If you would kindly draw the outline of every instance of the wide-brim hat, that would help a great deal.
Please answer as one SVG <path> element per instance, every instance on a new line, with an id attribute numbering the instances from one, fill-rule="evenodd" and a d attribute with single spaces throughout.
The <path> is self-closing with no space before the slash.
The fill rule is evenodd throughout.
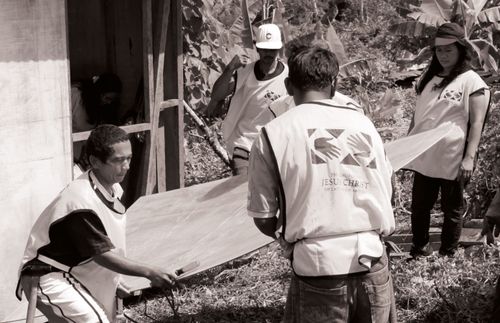
<path id="1" fill-rule="evenodd" d="M 255 46 L 260 49 L 281 49 L 283 45 L 281 38 L 281 34 L 280 30 L 278 26 L 274 24 L 264 24 L 259 26 L 256 37 L 256 42 Z"/>
<path id="2" fill-rule="evenodd" d="M 459 25 L 455 23 L 445 23 L 438 27 L 435 37 L 434 46 L 439 46 L 448 45 L 457 42 L 464 45 L 465 36 L 464 29 Z"/>

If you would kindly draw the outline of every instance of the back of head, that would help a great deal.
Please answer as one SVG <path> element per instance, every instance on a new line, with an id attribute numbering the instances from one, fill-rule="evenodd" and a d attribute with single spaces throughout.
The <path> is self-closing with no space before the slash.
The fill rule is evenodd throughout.
<path id="1" fill-rule="evenodd" d="M 89 157 L 94 156 L 103 162 L 106 162 L 107 160 L 114 152 L 112 146 L 117 143 L 123 142 L 129 140 L 129 136 L 127 132 L 120 128 L 116 126 L 107 124 L 103 124 L 95 128 L 91 133 L 86 143 L 86 155 Z"/>
<path id="2" fill-rule="evenodd" d="M 310 90 L 320 90 L 325 89 L 333 84 L 335 81 L 339 71 L 339 66 L 335 54 L 329 50 L 318 46 L 311 47 L 304 47 L 293 52 L 288 59 L 289 73 L 289 81 L 297 88 L 303 91 Z"/>
<path id="3" fill-rule="evenodd" d="M 121 81 L 117 75 L 110 73 L 105 73 L 93 78 L 93 85 L 95 90 L 97 94 L 110 93 L 108 92 L 121 93 L 122 91 L 122 85 Z"/>
<path id="4" fill-rule="evenodd" d="M 274 24 L 264 24 L 258 27 L 258 31 L 256 35 L 256 42 L 255 46 L 259 49 L 281 49 L 283 45 L 281 38 L 281 34 L 280 30 L 278 26 Z"/>

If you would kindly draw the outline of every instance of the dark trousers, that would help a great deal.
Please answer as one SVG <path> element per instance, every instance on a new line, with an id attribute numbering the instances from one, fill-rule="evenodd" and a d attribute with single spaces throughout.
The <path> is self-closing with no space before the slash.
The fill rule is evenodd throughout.
<path id="1" fill-rule="evenodd" d="M 284 323 L 320 323 L 324 322 L 341 323 L 396 323 L 397 320 L 393 285 L 388 263 L 388 257 L 385 252 L 380 259 L 374 262 L 369 272 L 351 274 L 326 277 L 300 277 L 293 273 L 285 308 Z"/>
<path id="2" fill-rule="evenodd" d="M 423 248 L 429 241 L 430 213 L 438 197 L 439 190 L 441 193 L 441 209 L 444 214 L 444 219 L 441 236 L 441 243 L 440 252 L 444 254 L 452 253 L 457 249 L 462 227 L 462 218 L 464 210 L 463 193 L 463 185 L 458 181 L 428 177 L 418 173 L 415 173 L 412 192 L 411 219 L 413 239 L 413 245 L 417 248 Z"/>

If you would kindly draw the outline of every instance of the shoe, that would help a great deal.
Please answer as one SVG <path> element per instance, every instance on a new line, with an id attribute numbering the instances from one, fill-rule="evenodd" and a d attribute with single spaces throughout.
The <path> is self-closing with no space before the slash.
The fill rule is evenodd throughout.
<path id="1" fill-rule="evenodd" d="M 442 256 L 446 256 L 451 258 L 455 256 L 456 249 L 444 249 L 440 248 L 439 251 L 439 255 Z"/>
<path id="2" fill-rule="evenodd" d="M 428 257 L 432 255 L 433 254 L 433 250 L 430 244 L 429 243 L 422 247 L 417 247 L 414 245 L 412 245 L 410 252 L 410 256 L 412 256 L 414 258 L 424 257 Z"/>

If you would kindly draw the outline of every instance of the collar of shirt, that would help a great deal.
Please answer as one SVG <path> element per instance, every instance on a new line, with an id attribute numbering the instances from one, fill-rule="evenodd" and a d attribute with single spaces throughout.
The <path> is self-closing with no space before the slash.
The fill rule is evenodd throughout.
<path id="1" fill-rule="evenodd" d="M 95 188 L 97 188 L 109 202 L 114 202 L 116 198 L 117 194 L 116 190 L 114 186 L 112 188 L 113 192 L 112 196 L 99 181 L 95 175 L 92 171 L 89 171 L 89 175 L 91 182 Z"/>

